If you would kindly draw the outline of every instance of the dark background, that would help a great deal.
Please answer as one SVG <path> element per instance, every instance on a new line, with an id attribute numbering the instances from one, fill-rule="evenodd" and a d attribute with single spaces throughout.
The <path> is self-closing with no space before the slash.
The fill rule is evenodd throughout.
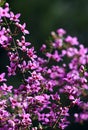
<path id="1" fill-rule="evenodd" d="M 73 36 L 78 36 L 80 43 L 85 44 L 87 47 L 88 37 L 88 0 L 7 0 L 10 4 L 11 9 L 16 13 L 20 12 L 22 14 L 21 17 L 22 22 L 26 22 L 27 24 L 27 28 L 29 29 L 30 33 L 30 37 L 29 37 L 31 42 L 38 47 L 43 43 L 44 43 L 50 34 L 50 32 L 57 29 L 62 27 L 63 28 L 67 30 L 67 33 Z"/>
<path id="2" fill-rule="evenodd" d="M 73 36 L 77 36 L 80 42 L 81 43 L 88 47 L 87 42 L 88 44 L 88 0 L 7 0 L 10 4 L 11 9 L 16 13 L 20 12 L 22 15 L 21 14 L 21 19 L 22 23 L 26 22 L 27 24 L 27 28 L 30 32 L 30 34 L 31 35 L 27 36 L 27 40 L 28 40 L 34 45 L 37 52 L 42 44 L 47 40 L 49 36 L 51 31 L 54 31 L 58 29 L 59 28 L 65 28 L 63 29 L 67 30 L 67 34 L 69 34 Z M 2 49 L 0 52 L 0 64 L 1 70 L 4 70 L 5 65 L 6 65 L 8 60 L 6 56 L 6 54 Z M 72 130 L 76 129 L 77 130 L 88 130 L 88 124 L 86 123 L 83 125 L 74 124 L 65 130 Z M 15 82 L 15 79 L 14 81 L 11 82 Z"/>

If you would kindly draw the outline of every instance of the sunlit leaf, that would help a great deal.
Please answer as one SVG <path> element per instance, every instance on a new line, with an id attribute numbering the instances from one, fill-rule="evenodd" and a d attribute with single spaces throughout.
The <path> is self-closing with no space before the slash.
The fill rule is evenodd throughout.
<path id="1" fill-rule="evenodd" d="M 6 1 L 7 0 L 0 0 L 0 7 L 3 6 Z"/>

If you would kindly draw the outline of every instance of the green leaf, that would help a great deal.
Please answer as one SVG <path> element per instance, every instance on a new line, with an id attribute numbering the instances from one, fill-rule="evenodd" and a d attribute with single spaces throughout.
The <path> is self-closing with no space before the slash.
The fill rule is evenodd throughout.
<path id="1" fill-rule="evenodd" d="M 0 7 L 3 6 L 6 1 L 7 0 L 0 0 Z"/>

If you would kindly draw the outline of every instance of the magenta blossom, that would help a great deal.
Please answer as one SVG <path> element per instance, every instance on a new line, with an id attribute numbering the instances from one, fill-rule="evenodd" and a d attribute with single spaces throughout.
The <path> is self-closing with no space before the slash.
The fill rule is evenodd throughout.
<path id="1" fill-rule="evenodd" d="M 7 81 L 5 78 L 5 73 L 1 73 L 3 74 L 0 74 L 0 82 Z"/>

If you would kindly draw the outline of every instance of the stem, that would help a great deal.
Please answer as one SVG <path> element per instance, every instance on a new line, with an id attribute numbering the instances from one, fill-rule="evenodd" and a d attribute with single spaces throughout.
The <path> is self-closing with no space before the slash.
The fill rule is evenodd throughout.
<path id="1" fill-rule="evenodd" d="M 53 49 L 54 48 L 51 48 L 49 53 L 52 53 Z M 47 63 L 48 64 L 49 63 L 51 58 L 48 58 Z"/>
<path id="2" fill-rule="evenodd" d="M 54 125 L 53 124 L 53 128 L 55 128 L 60 119 L 60 116 L 59 116 L 56 121 Z M 61 116 L 61 111 L 60 114 Z"/>
<path id="3" fill-rule="evenodd" d="M 12 37 L 13 42 L 15 50 L 16 51 L 19 58 L 19 61 L 21 61 L 21 59 L 16 45 L 15 40 L 13 37 L 13 34 L 9 25 L 5 17 L 4 18 L 5 22 L 8 27 L 10 31 L 10 34 Z M 24 81 L 25 81 L 25 74 L 21 71 Z"/>
<path id="4" fill-rule="evenodd" d="M 6 24 L 8 27 L 10 31 L 10 35 L 13 36 L 13 34 L 9 25 L 5 17 L 4 18 L 4 19 L 6 23 Z M 14 46 L 19 58 L 20 59 L 19 55 L 15 41 L 13 37 L 12 38 Z"/>

